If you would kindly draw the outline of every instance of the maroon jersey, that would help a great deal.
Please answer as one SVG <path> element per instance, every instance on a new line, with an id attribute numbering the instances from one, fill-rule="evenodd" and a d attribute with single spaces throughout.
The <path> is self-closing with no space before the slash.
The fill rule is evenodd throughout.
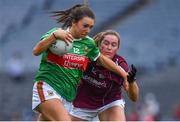
<path id="1" fill-rule="evenodd" d="M 83 77 L 81 80 L 81 82 L 78 87 L 78 93 L 73 103 L 75 107 L 81 108 L 96 109 L 101 107 L 114 101 L 122 98 L 122 92 L 121 92 L 123 85 L 123 78 L 116 74 L 110 71 L 109 71 L 103 67 L 98 65 L 96 65 L 96 62 L 92 62 L 90 63 L 89 63 L 87 68 L 83 75 Z M 115 55 L 115 56 L 113 59 L 113 60 L 116 64 L 121 66 L 127 73 L 128 69 L 128 65 L 126 61 L 121 56 Z"/>

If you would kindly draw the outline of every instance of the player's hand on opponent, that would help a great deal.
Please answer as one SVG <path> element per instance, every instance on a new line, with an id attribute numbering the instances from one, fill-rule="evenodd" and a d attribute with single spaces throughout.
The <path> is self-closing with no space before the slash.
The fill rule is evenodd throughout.
<path id="1" fill-rule="evenodd" d="M 128 71 L 127 80 L 130 84 L 133 83 L 136 79 L 136 75 L 137 71 L 136 67 L 132 64 L 129 72 Z"/>
<path id="2" fill-rule="evenodd" d="M 69 42 L 72 43 L 74 38 L 73 37 L 71 33 L 60 28 L 58 28 L 53 34 L 56 39 L 58 39 L 63 40 L 68 46 L 69 44 L 68 45 Z"/>

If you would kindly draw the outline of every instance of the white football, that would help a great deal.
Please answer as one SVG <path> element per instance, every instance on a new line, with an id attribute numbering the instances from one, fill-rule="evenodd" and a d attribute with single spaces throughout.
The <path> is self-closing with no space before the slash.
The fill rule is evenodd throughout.
<path id="1" fill-rule="evenodd" d="M 60 40 L 56 40 L 49 48 L 51 52 L 59 56 L 61 56 L 69 51 L 72 47 L 72 43 L 69 42 L 68 44 L 70 45 L 67 45 L 64 41 Z"/>

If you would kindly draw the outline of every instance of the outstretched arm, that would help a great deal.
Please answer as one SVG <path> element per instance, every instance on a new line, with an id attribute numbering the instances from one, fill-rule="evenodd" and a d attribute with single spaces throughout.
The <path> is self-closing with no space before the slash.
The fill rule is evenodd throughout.
<path id="1" fill-rule="evenodd" d="M 101 54 L 100 54 L 99 58 L 97 60 L 98 63 L 107 69 L 117 74 L 122 77 L 123 77 L 124 81 L 127 82 L 127 72 L 121 67 L 115 64 L 112 60 Z"/>

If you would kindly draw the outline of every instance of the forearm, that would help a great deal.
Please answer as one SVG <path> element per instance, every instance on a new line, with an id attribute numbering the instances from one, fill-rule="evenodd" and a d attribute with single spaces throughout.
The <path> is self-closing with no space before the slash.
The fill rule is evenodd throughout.
<path id="1" fill-rule="evenodd" d="M 127 72 L 125 72 L 125 70 L 121 67 L 117 65 L 110 59 L 106 57 L 101 54 L 99 58 L 98 59 L 98 63 L 99 63 L 104 67 L 109 70 L 119 75 L 125 79 L 123 80 L 127 80 Z"/>
<path id="2" fill-rule="evenodd" d="M 134 82 L 129 84 L 129 88 L 127 92 L 130 99 L 135 102 L 138 100 L 139 96 L 139 89 L 136 81 L 134 81 Z"/>
<path id="3" fill-rule="evenodd" d="M 33 50 L 33 54 L 36 56 L 40 55 L 41 53 L 48 49 L 53 42 L 55 42 L 56 39 L 55 38 L 53 35 L 52 33 L 52 35 L 41 41 L 35 46 Z"/>

